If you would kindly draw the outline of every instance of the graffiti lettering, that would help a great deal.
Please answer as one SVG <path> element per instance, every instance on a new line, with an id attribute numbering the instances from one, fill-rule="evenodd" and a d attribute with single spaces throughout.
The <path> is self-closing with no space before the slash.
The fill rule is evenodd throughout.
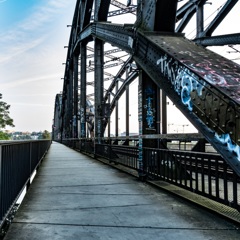
<path id="1" fill-rule="evenodd" d="M 199 78 L 198 76 L 191 72 L 190 71 L 190 70 L 183 66 L 178 64 L 178 63 L 171 58 L 167 58 L 167 56 L 163 56 L 157 61 L 157 65 L 159 65 L 164 76 L 168 78 L 173 86 L 176 93 L 181 96 L 182 103 L 186 106 L 187 106 L 190 111 L 194 110 L 193 109 L 191 97 L 191 92 L 195 90 L 196 90 L 199 96 L 203 95 L 202 94 L 202 88 L 203 90 L 205 84 L 204 83 L 200 83 Z"/>
<path id="2" fill-rule="evenodd" d="M 211 84 L 221 86 L 225 86 L 228 84 L 223 76 L 220 76 L 212 67 L 210 62 L 200 63 L 193 66 L 190 62 L 186 61 L 182 61 L 187 67 L 176 62 L 171 58 L 165 55 L 158 59 L 156 63 L 159 66 L 162 73 L 171 83 L 175 91 L 181 98 L 182 103 L 187 107 L 189 111 L 193 111 L 193 100 L 191 96 L 191 92 L 195 91 L 200 98 L 204 89 L 207 85 L 207 82 Z M 227 147 L 228 150 L 236 155 L 240 162 L 240 147 L 233 142 L 229 134 L 225 134 L 219 135 L 214 130 L 215 134 L 215 140 L 220 144 L 222 144 Z M 201 80 L 199 76 L 202 76 L 205 81 Z M 191 70 L 187 69 L 188 66 Z"/>
<path id="3" fill-rule="evenodd" d="M 81 107 L 80 110 L 80 115 L 81 129 L 81 137 L 84 138 L 85 136 L 86 131 L 85 130 L 85 121 L 84 108 Z"/>
<path id="4" fill-rule="evenodd" d="M 147 97 L 146 102 L 148 104 L 144 105 L 144 107 L 146 110 L 146 119 L 148 127 L 149 128 L 154 128 L 153 123 L 154 125 L 155 115 L 154 117 L 155 110 L 152 106 L 152 104 L 153 98 L 149 97 Z"/>
<path id="5" fill-rule="evenodd" d="M 219 135 L 216 133 L 215 134 L 214 139 L 223 144 L 223 145 L 227 145 L 227 147 L 229 150 L 230 151 L 236 155 L 239 161 L 240 161 L 240 147 L 232 142 L 231 138 L 229 134 L 225 134 Z"/>

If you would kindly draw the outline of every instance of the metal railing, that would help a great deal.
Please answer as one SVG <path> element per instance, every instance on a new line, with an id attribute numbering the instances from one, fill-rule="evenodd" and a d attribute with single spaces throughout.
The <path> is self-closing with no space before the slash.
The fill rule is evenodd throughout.
<path id="1" fill-rule="evenodd" d="M 145 172 L 148 177 L 152 179 L 161 179 L 191 191 L 192 192 L 199 194 L 216 201 L 232 207 L 240 211 L 240 178 L 218 154 L 213 154 L 184 151 L 179 151 L 145 148 L 143 151 L 145 161 L 144 164 Z"/>
<path id="2" fill-rule="evenodd" d="M 219 154 L 213 153 L 207 153 L 178 150 L 172 150 L 152 148 L 143 148 L 143 170 L 146 177 L 152 180 L 163 180 L 188 190 L 236 209 L 240 212 L 240 178 L 223 159 Z M 105 144 L 98 144 L 88 140 L 72 140 L 66 141 L 65 144 L 86 153 L 94 154 L 95 157 L 103 157 L 114 163 L 120 164 L 138 171 L 138 161 L 139 149 L 135 146 L 128 146 L 113 144 L 114 141 L 109 141 Z"/>
<path id="3" fill-rule="evenodd" d="M 26 186 L 28 187 L 30 183 L 30 178 L 41 162 L 51 144 L 50 140 L 38 140 L 33 141 L 10 141 L 0 142 L 0 228 L 2 227 L 9 213 L 19 197 Z"/>

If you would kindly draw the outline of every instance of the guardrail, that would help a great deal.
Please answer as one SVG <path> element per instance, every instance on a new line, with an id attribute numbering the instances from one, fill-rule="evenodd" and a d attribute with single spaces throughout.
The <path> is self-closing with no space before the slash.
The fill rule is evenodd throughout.
<path id="1" fill-rule="evenodd" d="M 190 151 L 161 149 L 153 148 L 143 148 L 143 174 L 149 179 L 154 180 L 158 180 L 160 179 L 188 190 L 236 209 L 240 212 L 240 178 L 223 159 L 219 154 L 213 153 L 206 153 Z M 70 139 L 72 140 L 65 140 L 63 144 L 83 152 L 92 154 L 96 157 L 103 157 L 114 163 L 120 164 L 138 171 L 138 147 L 134 146 L 128 146 L 113 144 L 114 140 L 109 139 L 109 141 L 103 144 L 97 144 L 90 140 Z"/>
<path id="2" fill-rule="evenodd" d="M 30 179 L 35 170 L 37 170 L 38 167 L 50 146 L 52 141 L 48 140 L 36 140 L 34 141 L 4 141 L 0 142 L 0 230 L 3 225 L 9 213 L 24 189 L 30 185 Z"/>
<path id="3" fill-rule="evenodd" d="M 144 169 L 147 176 L 152 179 L 161 179 L 188 190 L 214 200 L 221 203 L 234 208 L 240 211 L 240 178 L 223 159 L 220 155 L 216 154 L 201 153 L 188 151 L 179 151 L 160 149 L 154 149 L 146 148 L 143 149 Z"/>

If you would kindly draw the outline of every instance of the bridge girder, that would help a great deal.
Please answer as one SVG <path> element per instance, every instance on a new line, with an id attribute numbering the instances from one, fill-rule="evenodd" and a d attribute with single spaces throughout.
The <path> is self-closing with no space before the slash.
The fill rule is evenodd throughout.
<path id="1" fill-rule="evenodd" d="M 105 1 L 95 0 L 95 22 L 90 23 L 90 18 L 86 11 L 82 11 L 85 24 L 82 24 L 81 31 L 77 32 L 77 26 L 73 26 L 69 43 L 70 48 L 68 52 L 63 93 L 63 99 L 67 98 L 66 93 L 70 86 L 69 84 L 70 72 L 72 65 L 72 57 L 79 49 L 80 44 L 85 43 L 93 39 L 98 39 L 104 42 L 107 42 L 129 53 L 135 61 L 168 96 L 174 103 L 194 125 L 218 151 L 235 171 L 240 175 L 240 160 L 239 139 L 240 125 L 239 121 L 240 107 L 239 89 L 240 69 L 237 65 L 184 38 L 184 35 L 176 34 L 175 23 L 181 19 L 182 23 L 177 31 L 181 32 L 194 14 L 199 10 L 193 10 L 193 4 L 202 7 L 207 1 L 190 1 L 182 8 L 177 11 L 177 1 L 162 0 L 158 1 L 152 0 L 148 1 L 138 0 L 137 20 L 135 24 L 131 25 L 111 24 L 98 21 L 106 21 L 109 11 L 110 1 Z M 224 44 L 224 36 L 214 37 L 209 37 L 237 2 L 236 0 L 229 0 L 221 11 L 214 19 L 207 29 L 203 30 L 200 23 L 197 34 L 202 37 L 195 40 L 198 43 L 206 46 L 218 41 Z M 89 4 L 88 11 L 92 10 L 92 1 L 77 1 L 77 10 L 83 3 Z M 234 43 L 239 42 L 239 34 L 231 35 Z M 99 105 L 104 96 L 100 96 L 97 105 Z M 199 11 L 199 22 L 201 19 L 201 8 Z M 63 113 L 66 108 L 66 104 L 63 104 Z M 116 88 L 120 93 L 124 90 Z M 170 21 L 163 21 L 167 18 Z M 225 43 L 232 42 L 225 40 Z M 169 33 L 162 33 L 165 31 Z"/>

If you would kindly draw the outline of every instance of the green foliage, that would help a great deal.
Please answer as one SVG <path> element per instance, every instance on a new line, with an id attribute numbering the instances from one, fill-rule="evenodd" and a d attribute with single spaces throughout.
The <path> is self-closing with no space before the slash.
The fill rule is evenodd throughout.
<path id="1" fill-rule="evenodd" d="M 10 118 L 9 113 L 10 105 L 9 105 L 5 102 L 4 101 L 0 101 L 0 129 L 4 129 L 6 126 L 10 126 L 14 127 L 13 121 L 14 120 Z M 2 99 L 2 95 L 0 92 L 0 100 Z"/>
<path id="2" fill-rule="evenodd" d="M 9 134 L 5 133 L 1 131 L 0 132 L 0 140 L 9 140 L 10 138 Z"/>
<path id="3" fill-rule="evenodd" d="M 51 139 L 51 135 L 50 132 L 49 132 L 46 130 L 44 130 L 42 134 L 42 138 L 45 139 Z"/>

